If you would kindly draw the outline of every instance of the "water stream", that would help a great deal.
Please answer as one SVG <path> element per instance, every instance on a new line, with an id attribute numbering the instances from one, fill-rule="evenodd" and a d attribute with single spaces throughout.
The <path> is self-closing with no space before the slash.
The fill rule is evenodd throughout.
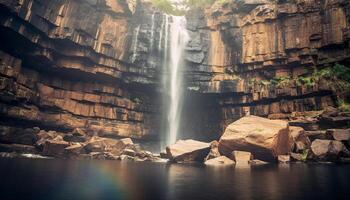
<path id="1" fill-rule="evenodd" d="M 170 103 L 168 117 L 169 131 L 168 135 L 167 144 L 172 144 L 176 142 L 178 133 L 180 120 L 182 100 L 182 87 L 183 79 L 182 72 L 184 65 L 184 50 L 186 45 L 189 40 L 189 36 L 186 27 L 186 18 L 182 16 L 171 16 L 172 20 L 170 27 L 170 51 L 168 65 L 169 72 L 168 75 L 168 79 L 170 83 L 169 89 L 170 97 Z"/>

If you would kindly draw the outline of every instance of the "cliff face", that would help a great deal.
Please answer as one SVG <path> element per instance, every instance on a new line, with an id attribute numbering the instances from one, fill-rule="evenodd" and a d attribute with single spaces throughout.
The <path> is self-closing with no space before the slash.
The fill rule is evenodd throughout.
<path id="1" fill-rule="evenodd" d="M 194 39 L 190 45 L 189 54 L 193 57 L 202 59 L 188 59 L 192 69 L 187 73 L 189 88 L 204 94 L 216 94 L 216 99 L 221 108 L 221 121 L 224 126 L 248 112 L 255 115 L 266 116 L 273 118 L 287 118 L 292 112 L 299 111 L 319 110 L 336 103 L 336 89 L 331 83 L 321 77 L 310 84 L 306 81 L 314 78 L 316 72 L 327 67 L 332 67 L 338 62 L 349 66 L 349 27 L 350 5 L 348 1 L 336 0 L 329 1 L 317 0 L 305 0 L 272 2 L 261 0 L 253 1 L 237 1 L 233 3 L 216 4 L 210 8 L 190 13 L 187 17 L 190 22 L 189 28 Z"/>
<path id="2" fill-rule="evenodd" d="M 4 125 L 29 127 L 34 125 L 50 130 L 69 131 L 77 127 L 86 128 L 104 134 L 142 138 L 158 133 L 159 123 L 159 103 L 157 95 L 150 95 L 155 91 L 139 85 L 143 82 L 154 83 L 154 76 L 146 68 L 129 64 L 128 60 L 131 55 L 129 51 L 132 39 L 133 17 L 136 11 L 136 5 L 135 1 L 95 0 L 56 0 L 50 1 L 42 0 L 6 1 L 0 1 L 0 13 L 1 54 L 0 58 L 1 62 L 0 72 L 1 76 L 1 120 Z"/>
<path id="3" fill-rule="evenodd" d="M 156 138 L 158 134 L 162 134 L 162 125 L 165 119 L 162 100 L 162 82 L 164 50 L 169 42 L 166 38 L 166 25 L 171 19 L 163 13 L 152 6 L 149 1 L 123 0 L 119 1 L 113 0 L 0 0 L 0 62 L 0 110 L 1 114 L 0 121 L 3 126 L 30 127 L 37 126 L 43 129 L 67 132 L 75 128 L 84 128 L 103 135 L 139 138 Z M 316 69 L 332 66 L 336 63 L 349 64 L 350 18 L 350 3 L 345 0 L 313 0 L 281 1 L 277 3 L 262 0 L 242 1 L 232 3 L 216 4 L 210 8 L 193 10 L 186 15 L 188 29 L 191 39 L 186 49 L 187 68 L 184 72 L 186 83 L 185 101 L 181 132 L 188 137 L 193 134 L 197 136 L 217 138 L 224 126 L 247 113 L 274 118 L 283 118 L 295 111 L 318 110 L 335 103 L 336 99 L 333 87 L 321 79 L 311 84 L 299 83 L 297 78 L 301 76 L 310 77 Z"/>

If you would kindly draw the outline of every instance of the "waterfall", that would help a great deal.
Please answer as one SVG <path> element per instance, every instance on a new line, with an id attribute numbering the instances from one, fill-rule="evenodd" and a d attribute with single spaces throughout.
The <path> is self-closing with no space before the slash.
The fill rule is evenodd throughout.
<path id="1" fill-rule="evenodd" d="M 151 51 L 153 50 L 154 36 L 155 20 L 155 11 L 154 11 L 151 18 L 151 34 L 150 47 L 150 51 Z"/>
<path id="2" fill-rule="evenodd" d="M 170 30 L 166 30 L 166 37 L 170 42 L 170 54 L 165 53 L 166 58 L 165 56 L 167 71 L 169 73 L 165 73 L 166 79 L 169 81 L 167 90 L 169 93 L 170 98 L 170 102 L 168 114 L 168 131 L 167 144 L 172 144 L 176 142 L 179 128 L 181 110 L 182 102 L 182 73 L 184 62 L 183 56 L 186 44 L 189 40 L 189 36 L 186 27 L 186 18 L 182 16 L 171 16 Z M 165 44 L 164 52 L 168 52 L 168 46 Z M 169 23 L 169 15 L 166 18 L 166 24 Z"/>
<path id="3" fill-rule="evenodd" d="M 140 29 L 140 24 L 134 31 L 133 45 L 133 49 L 132 60 L 131 60 L 133 64 L 136 60 L 137 56 L 137 48 L 138 40 Z"/>

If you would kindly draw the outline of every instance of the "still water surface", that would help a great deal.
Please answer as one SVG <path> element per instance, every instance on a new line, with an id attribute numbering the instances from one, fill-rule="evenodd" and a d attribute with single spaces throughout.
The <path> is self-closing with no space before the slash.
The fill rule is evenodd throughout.
<path id="1" fill-rule="evenodd" d="M 11 199 L 59 200 L 64 199 L 104 200 L 133 199 L 165 199 L 194 199 L 314 199 L 350 199 L 350 165 L 317 164 L 311 165 L 302 164 L 282 165 L 269 165 L 250 168 L 241 167 L 231 168 L 215 168 L 198 165 L 184 165 L 157 163 L 141 163 L 110 161 L 77 161 L 53 160 L 6 159 L 0 159 L 0 199 L 4 200 Z"/>

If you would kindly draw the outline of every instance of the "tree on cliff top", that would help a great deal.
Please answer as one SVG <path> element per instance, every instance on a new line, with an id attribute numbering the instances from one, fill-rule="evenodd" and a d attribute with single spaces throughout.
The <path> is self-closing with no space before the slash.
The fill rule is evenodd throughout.
<path id="1" fill-rule="evenodd" d="M 224 0 L 152 0 L 153 4 L 160 9 L 166 13 L 173 15 L 183 15 L 187 12 L 186 11 L 192 8 L 201 7 L 209 5 L 211 5 L 217 1 L 226 1 Z"/>

